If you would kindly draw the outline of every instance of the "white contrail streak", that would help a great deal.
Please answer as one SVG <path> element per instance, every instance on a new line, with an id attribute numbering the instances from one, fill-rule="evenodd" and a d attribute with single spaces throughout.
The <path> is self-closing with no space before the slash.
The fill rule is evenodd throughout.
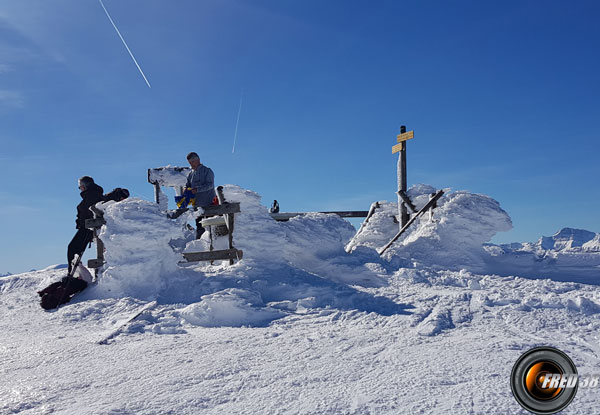
<path id="1" fill-rule="evenodd" d="M 149 88 L 151 88 L 151 86 L 148 80 L 142 70 L 140 66 L 134 56 L 120 32 L 103 3 L 102 0 L 99 0 L 99 1 L 107 16 L 123 43 L 134 62 L 145 81 Z"/>
<path id="2" fill-rule="evenodd" d="M 238 111 L 236 124 L 234 136 L 234 140 L 233 144 L 232 155 L 235 151 L 235 148 L 237 137 L 239 123 L 242 106 L 243 98 L 243 90 L 242 90 L 240 98 L 240 102 Z"/>

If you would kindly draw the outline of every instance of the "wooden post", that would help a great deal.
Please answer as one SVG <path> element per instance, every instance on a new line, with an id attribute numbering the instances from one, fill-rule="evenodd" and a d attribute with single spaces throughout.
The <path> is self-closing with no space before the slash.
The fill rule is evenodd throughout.
<path id="1" fill-rule="evenodd" d="M 429 211 L 429 220 L 430 222 L 433 221 L 433 213 L 435 206 L 436 208 L 436 204 L 435 201 L 432 205 L 430 210 Z M 431 192 L 429 200 L 431 201 L 435 196 L 436 194 Z"/>
<path id="2" fill-rule="evenodd" d="M 99 230 L 95 229 L 93 230 L 94 234 L 94 238 L 96 243 L 97 253 L 97 258 L 103 265 L 104 263 L 104 245 L 102 241 L 98 236 L 98 231 Z M 100 268 L 95 268 L 94 271 L 95 278 L 97 279 L 99 275 L 99 272 Z"/>
<path id="3" fill-rule="evenodd" d="M 93 215 L 93 219 L 85 219 L 85 228 L 93 230 L 93 240 L 96 244 L 97 258 L 88 260 L 88 268 L 93 268 L 95 278 L 97 279 L 99 274 L 99 270 L 104 264 L 104 245 L 102 241 L 98 236 L 98 230 L 106 223 L 103 217 L 103 212 L 94 205 L 89 208 Z"/>
<path id="4" fill-rule="evenodd" d="M 233 242 L 234 214 L 225 214 L 224 216 L 226 221 L 226 225 L 228 229 L 228 246 L 230 250 L 233 249 Z M 225 199 L 222 186 L 218 186 L 216 190 L 218 200 L 220 204 L 225 203 L 226 199 Z M 228 264 L 233 265 L 234 261 L 231 257 Z"/>
<path id="5" fill-rule="evenodd" d="M 216 189 L 217 197 L 219 201 L 219 204 L 222 205 L 226 200 L 224 196 L 223 189 L 223 187 L 222 186 L 218 186 Z"/>
<path id="6" fill-rule="evenodd" d="M 228 246 L 230 250 L 233 249 L 233 241 L 234 221 L 234 214 L 229 214 L 227 215 L 226 215 L 228 227 Z M 233 265 L 234 261 L 231 257 L 229 260 L 229 265 Z"/>
<path id="7" fill-rule="evenodd" d="M 398 188 L 398 192 L 406 193 L 407 189 L 407 177 L 406 154 L 406 141 L 401 141 L 401 149 L 399 152 L 399 157 L 397 167 Z M 409 217 L 406 205 L 403 199 L 399 193 L 398 196 L 399 216 L 401 220 L 399 225 L 400 229 L 405 226 L 409 219 Z M 405 135 L 406 131 L 406 126 L 401 126 L 400 133 Z"/>
<path id="8" fill-rule="evenodd" d="M 153 183 L 154 187 L 155 199 L 156 203 L 160 205 L 161 201 L 160 200 L 160 195 L 161 191 L 159 182 L 155 182 Z"/>

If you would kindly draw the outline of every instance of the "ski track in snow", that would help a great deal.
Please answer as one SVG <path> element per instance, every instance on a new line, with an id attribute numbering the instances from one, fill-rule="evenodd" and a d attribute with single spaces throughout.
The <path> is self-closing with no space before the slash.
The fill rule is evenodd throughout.
<path id="1" fill-rule="evenodd" d="M 173 318 L 173 305 L 164 305 L 144 314 L 105 346 L 96 343 L 100 336 L 132 316 L 145 303 L 130 298 L 77 301 L 54 312 L 41 312 L 36 303 L 35 290 L 60 272 L 23 274 L 2 279 L 2 306 L 11 312 L 2 316 L 2 326 L 11 333 L 2 343 L 2 413 L 318 413 L 466 413 L 523 413 L 511 394 L 507 383 L 512 365 L 523 351 L 538 345 L 552 345 L 568 352 L 582 374 L 597 373 L 600 362 L 597 344 L 599 315 L 574 308 L 576 299 L 597 299 L 596 287 L 539 280 L 515 279 L 433 271 L 399 270 L 386 287 L 365 289 L 377 295 L 386 295 L 414 307 L 411 314 L 382 315 L 353 310 L 317 309 L 289 315 L 264 327 L 197 327 Z M 586 413 L 596 406 L 595 391 L 583 389 L 565 413 Z M 534 293 L 542 294 L 543 300 L 539 301 Z"/>
<path id="2" fill-rule="evenodd" d="M 152 281 L 160 283 L 153 294 L 138 269 L 113 252 L 105 286 L 101 279 L 96 290 L 87 291 L 56 311 L 41 311 L 36 291 L 64 275 L 64 268 L 0 277 L 0 323 L 5 335 L 0 345 L 0 414 L 381 414 L 525 414 L 510 392 L 509 377 L 513 365 L 522 353 L 535 346 L 550 345 L 567 352 L 582 375 L 600 374 L 600 292 L 597 286 L 578 283 L 493 275 L 420 263 L 416 266 L 392 258 L 379 262 L 363 244 L 378 238 L 358 240 L 353 255 L 342 254 L 344 223 L 324 215 L 279 224 L 267 221 L 252 195 L 229 188 L 244 201 L 247 214 L 236 219 L 236 243 L 244 249 L 246 259 L 237 265 L 200 265 L 187 269 L 157 267 Z M 131 227 L 144 228 L 131 215 L 150 221 L 152 214 L 143 203 L 132 202 L 108 217 L 112 247 L 131 242 Z M 596 413 L 598 390 L 581 389 L 564 414 Z M 135 261 L 170 261 L 171 253 L 161 255 L 158 238 Z M 412 238 L 421 246 L 437 243 L 430 224 L 415 228 L 424 239 Z M 307 232 L 319 232 L 323 238 L 320 250 L 315 247 Z M 253 248 L 250 244 L 262 231 L 274 235 Z M 412 250 L 409 236 L 394 250 L 406 252 Z M 473 255 L 465 258 L 475 269 L 483 264 Z M 171 225 L 165 221 L 156 232 L 171 233 Z M 370 229 L 374 232 L 382 228 L 376 218 Z M 276 257 L 265 257 L 266 246 Z M 118 268 L 129 264 L 127 275 Z"/>

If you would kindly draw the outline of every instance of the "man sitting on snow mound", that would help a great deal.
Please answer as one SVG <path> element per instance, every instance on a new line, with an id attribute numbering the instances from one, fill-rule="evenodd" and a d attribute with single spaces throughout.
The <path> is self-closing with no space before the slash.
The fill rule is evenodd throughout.
<path id="1" fill-rule="evenodd" d="M 214 173 L 210 168 L 201 164 L 198 154 L 194 152 L 190 152 L 187 156 L 188 162 L 193 170 L 188 175 L 186 183 L 186 188 L 190 188 L 191 192 L 194 196 L 193 201 L 193 206 L 198 207 L 206 206 L 214 204 L 218 204 L 214 187 Z M 196 231 L 196 238 L 199 239 L 205 230 L 202 226 L 200 217 L 196 221 L 197 228 Z"/>

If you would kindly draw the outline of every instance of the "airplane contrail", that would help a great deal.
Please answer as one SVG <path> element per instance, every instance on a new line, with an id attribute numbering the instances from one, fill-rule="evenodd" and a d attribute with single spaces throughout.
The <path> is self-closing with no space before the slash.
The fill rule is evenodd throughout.
<path id="1" fill-rule="evenodd" d="M 237 136 L 239 123 L 242 106 L 243 98 L 243 88 L 241 94 L 240 98 L 240 102 L 238 111 L 236 124 L 234 136 L 234 140 L 233 144 L 232 155 L 235 151 L 235 147 Z"/>
<path id="2" fill-rule="evenodd" d="M 123 43 L 134 62 L 145 81 L 149 88 L 151 88 L 151 86 L 149 82 L 138 63 L 123 37 L 117 27 L 103 3 L 102 0 L 99 0 L 99 1 L 107 16 Z"/>

